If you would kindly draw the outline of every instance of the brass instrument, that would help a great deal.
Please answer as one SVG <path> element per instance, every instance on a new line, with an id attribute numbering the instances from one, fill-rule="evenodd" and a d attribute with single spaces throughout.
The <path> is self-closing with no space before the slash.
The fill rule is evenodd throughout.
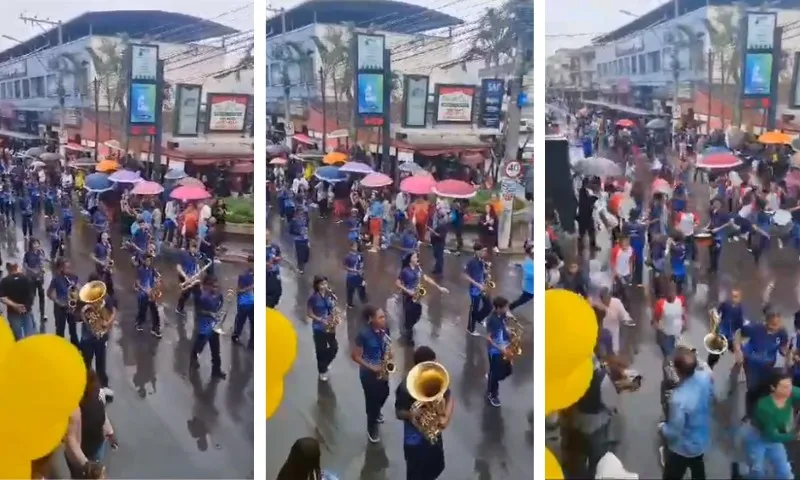
<path id="1" fill-rule="evenodd" d="M 331 333 L 335 332 L 336 328 L 341 324 L 343 319 L 343 315 L 341 311 L 337 306 L 338 298 L 334 292 L 329 289 L 327 295 L 330 300 L 332 304 L 332 309 L 331 316 L 329 321 L 325 323 L 325 330 L 327 333 Z"/>
<path id="2" fill-rule="evenodd" d="M 219 335 L 225 335 L 226 333 L 225 325 L 231 305 L 233 304 L 237 293 L 232 289 L 228 289 L 223 298 L 223 302 L 219 310 L 213 315 L 217 318 L 213 327 L 213 331 Z"/>
<path id="3" fill-rule="evenodd" d="M 414 302 L 419 302 L 419 300 L 427 295 L 427 291 L 423 284 L 423 280 L 424 274 L 423 274 L 421 265 L 417 265 L 417 271 L 419 278 L 416 290 L 412 298 L 413 298 Z"/>
<path id="4" fill-rule="evenodd" d="M 496 282 L 494 282 L 492 278 L 491 267 L 492 266 L 491 262 L 483 261 L 484 283 L 487 290 L 491 290 L 496 288 Z"/>
<path id="5" fill-rule="evenodd" d="M 105 267 L 104 268 L 107 273 L 113 273 L 115 264 L 114 260 L 109 257 L 108 257 L 105 263 Z"/>
<path id="6" fill-rule="evenodd" d="M 213 263 L 209 260 L 206 264 L 193 275 L 187 278 L 182 282 L 180 284 L 180 289 L 182 293 L 198 285 L 202 282 L 202 278 L 206 271 L 210 268 Z"/>
<path id="7" fill-rule="evenodd" d="M 509 344 L 507 349 L 508 353 L 507 361 L 512 362 L 518 356 L 522 354 L 522 341 L 523 329 L 517 318 L 509 312 L 506 315 L 506 327 L 509 337 Z"/>
<path id="8" fill-rule="evenodd" d="M 378 379 L 387 380 L 391 374 L 396 371 L 392 349 L 392 341 L 388 333 L 384 332 L 383 345 L 383 354 L 381 358 L 381 371 L 378 375 Z"/>
<path id="9" fill-rule="evenodd" d="M 161 277 L 155 269 L 153 269 L 154 275 L 154 279 L 153 284 L 148 294 L 149 300 L 156 304 L 160 303 L 163 297 L 163 285 Z"/>
<path id="10" fill-rule="evenodd" d="M 80 299 L 79 293 L 79 289 L 76 282 L 72 281 L 69 276 L 65 276 L 68 283 L 67 300 L 67 306 L 70 311 L 74 312 L 77 307 L 78 303 Z"/>
<path id="11" fill-rule="evenodd" d="M 85 304 L 81 310 L 81 316 L 84 323 L 95 337 L 100 338 L 107 334 L 111 327 L 109 320 L 109 316 L 104 308 L 107 289 L 106 283 L 100 281 L 91 281 L 81 287 L 79 291 L 79 300 Z"/>
<path id="12" fill-rule="evenodd" d="M 445 401 L 444 396 L 449 387 L 450 377 L 448 372 L 443 365 L 434 361 L 420 362 L 410 370 L 406 378 L 406 386 L 411 397 L 415 399 L 415 403 L 411 406 L 412 423 L 426 438 L 432 444 L 436 442 L 442 430 L 441 421 L 445 413 Z"/>
<path id="13" fill-rule="evenodd" d="M 719 333 L 721 318 L 719 312 L 715 309 L 709 310 L 710 331 L 703 339 L 704 347 L 710 354 L 721 355 L 725 353 L 728 349 L 728 342 L 727 338 Z"/>

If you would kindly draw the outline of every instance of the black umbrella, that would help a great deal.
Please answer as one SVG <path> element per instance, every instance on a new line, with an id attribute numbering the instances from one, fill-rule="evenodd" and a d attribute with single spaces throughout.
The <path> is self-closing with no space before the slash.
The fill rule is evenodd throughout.
<path id="1" fill-rule="evenodd" d="M 663 129 L 667 128 L 667 124 L 666 120 L 660 118 L 656 118 L 656 119 L 651 120 L 645 125 L 649 129 Z"/>

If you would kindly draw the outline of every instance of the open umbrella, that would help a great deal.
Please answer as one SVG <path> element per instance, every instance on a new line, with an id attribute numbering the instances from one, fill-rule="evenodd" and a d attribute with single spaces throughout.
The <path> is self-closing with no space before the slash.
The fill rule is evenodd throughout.
<path id="1" fill-rule="evenodd" d="M 45 153 L 45 151 L 43 147 L 35 147 L 28 149 L 25 153 L 26 156 L 35 157 L 37 157 L 43 153 Z"/>
<path id="2" fill-rule="evenodd" d="M 180 186 L 185 186 L 198 187 L 205 188 L 205 184 L 200 180 L 196 178 L 187 176 L 180 179 L 177 183 Z"/>
<path id="3" fill-rule="evenodd" d="M 368 174 L 373 172 L 373 169 L 368 165 L 364 163 L 358 162 L 346 162 L 340 169 L 341 172 L 361 174 Z"/>
<path id="4" fill-rule="evenodd" d="M 139 195 L 157 195 L 162 193 L 164 189 L 159 183 L 150 181 L 143 180 L 137 183 L 136 184 L 131 191 L 132 194 Z"/>
<path id="5" fill-rule="evenodd" d="M 361 186 L 367 188 L 378 188 L 388 186 L 392 184 L 393 180 L 388 176 L 382 173 L 378 172 L 374 172 L 367 175 L 363 178 L 361 182 Z"/>
<path id="6" fill-rule="evenodd" d="M 31 162 L 30 166 L 35 169 L 37 168 L 41 168 L 46 166 L 46 163 L 41 161 L 34 161 L 32 162 Z"/>
<path id="7" fill-rule="evenodd" d="M 94 192 L 102 192 L 111 190 L 113 187 L 113 183 L 109 179 L 107 174 L 101 173 L 93 173 L 85 177 L 84 184 L 84 188 L 89 191 Z"/>
<path id="8" fill-rule="evenodd" d="M 668 181 L 662 178 L 658 178 L 653 181 L 651 188 L 653 193 L 661 193 L 669 197 L 673 194 L 673 190 L 671 186 Z"/>
<path id="9" fill-rule="evenodd" d="M 39 159 L 45 162 L 56 161 L 61 160 L 62 156 L 58 153 L 49 152 L 45 152 L 39 155 Z"/>
<path id="10" fill-rule="evenodd" d="M 179 186 L 170 193 L 170 197 L 182 201 L 189 201 L 202 200 L 211 198 L 211 195 L 205 188 L 197 186 Z"/>
<path id="11" fill-rule="evenodd" d="M 344 153 L 340 152 L 330 152 L 323 157 L 322 163 L 326 165 L 334 165 L 340 163 L 345 163 L 348 159 L 348 155 Z"/>
<path id="12" fill-rule="evenodd" d="M 171 169 L 164 176 L 165 180 L 179 180 L 187 176 L 187 174 L 183 171 L 175 169 Z"/>
<path id="13" fill-rule="evenodd" d="M 652 120 L 651 120 L 646 124 L 646 128 L 651 129 L 658 130 L 667 128 L 667 121 L 661 118 L 657 118 Z"/>
<path id="14" fill-rule="evenodd" d="M 737 156 L 731 153 L 714 153 L 707 155 L 703 155 L 698 159 L 696 164 L 698 168 L 710 170 L 723 170 L 735 168 L 739 166 L 743 163 Z"/>
<path id="15" fill-rule="evenodd" d="M 420 165 L 413 162 L 403 162 L 399 164 L 398 169 L 402 172 L 414 173 L 424 169 Z"/>
<path id="16" fill-rule="evenodd" d="M 786 145 L 791 144 L 792 140 L 791 135 L 782 132 L 776 131 L 770 131 L 760 135 L 758 138 L 758 142 L 763 144 Z"/>
<path id="17" fill-rule="evenodd" d="M 346 173 L 340 171 L 339 167 L 329 166 L 324 166 L 317 169 L 314 174 L 318 179 L 329 182 L 333 183 L 340 182 L 347 180 L 347 176 Z"/>
<path id="18" fill-rule="evenodd" d="M 116 161 L 112 160 L 103 160 L 96 164 L 95 170 L 98 172 L 112 172 L 117 170 L 121 167 Z"/>
<path id="19" fill-rule="evenodd" d="M 431 192 L 440 197 L 462 199 L 472 198 L 477 193 L 477 189 L 475 186 L 463 181 L 450 179 L 437 182 L 433 187 Z"/>
<path id="20" fill-rule="evenodd" d="M 416 175 L 404 179 L 400 184 L 400 190 L 406 193 L 414 195 L 426 195 L 431 194 L 436 182 L 431 176 L 420 176 Z"/>
<path id="21" fill-rule="evenodd" d="M 254 164 L 249 162 L 239 162 L 233 166 L 230 170 L 231 173 L 240 174 L 249 174 L 254 173 Z"/>
<path id="22" fill-rule="evenodd" d="M 612 177 L 620 176 L 623 172 L 621 167 L 615 161 L 602 157 L 590 157 L 581 160 L 576 164 L 575 169 L 577 172 L 585 176 Z"/>
<path id="23" fill-rule="evenodd" d="M 282 166 L 287 164 L 287 159 L 281 157 L 277 157 L 275 158 L 274 158 L 269 161 L 269 165 L 273 165 Z"/>
<path id="24" fill-rule="evenodd" d="M 113 173 L 109 176 L 109 180 L 116 183 L 133 184 L 142 181 L 140 173 L 128 170 L 120 170 Z"/>
<path id="25" fill-rule="evenodd" d="M 87 158 L 84 158 L 71 161 L 67 166 L 71 168 L 89 168 L 94 169 L 97 163 L 93 159 Z"/>
<path id="26" fill-rule="evenodd" d="M 620 127 L 627 128 L 631 128 L 635 126 L 635 122 L 629 119 L 621 119 L 616 122 L 616 125 Z"/>

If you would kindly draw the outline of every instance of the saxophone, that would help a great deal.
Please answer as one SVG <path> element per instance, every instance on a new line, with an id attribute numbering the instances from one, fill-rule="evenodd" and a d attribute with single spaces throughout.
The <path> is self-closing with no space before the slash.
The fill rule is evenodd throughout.
<path id="1" fill-rule="evenodd" d="M 423 278 L 424 274 L 423 274 L 421 265 L 418 265 L 416 269 L 419 278 L 415 292 L 412 298 L 414 302 L 419 302 L 419 300 L 427 295 L 427 291 L 423 284 Z"/>
<path id="2" fill-rule="evenodd" d="M 78 303 L 80 299 L 79 293 L 79 289 L 77 286 L 77 282 L 72 281 L 69 276 L 65 276 L 68 284 L 67 299 L 67 308 L 73 313 L 77 307 Z"/>
<path id="3" fill-rule="evenodd" d="M 223 335 L 227 334 L 226 325 L 226 320 L 228 319 L 231 306 L 234 302 L 236 297 L 236 292 L 232 289 L 228 289 L 225 294 L 219 309 L 214 315 L 216 320 L 212 330 L 219 335 Z"/>
<path id="4" fill-rule="evenodd" d="M 148 296 L 150 301 L 157 304 L 162 300 L 163 296 L 163 285 L 162 281 L 161 276 L 158 271 L 153 268 L 154 280 L 152 288 L 151 288 Z"/>
<path id="5" fill-rule="evenodd" d="M 387 381 L 391 374 L 396 371 L 392 349 L 392 341 L 388 333 L 384 332 L 383 353 L 381 359 L 381 372 L 378 376 L 379 379 Z"/>
<path id="6" fill-rule="evenodd" d="M 328 298 L 332 304 L 330 320 L 325 323 L 325 330 L 327 333 L 331 333 L 335 332 L 336 328 L 342 323 L 342 318 L 343 316 L 341 310 L 337 307 L 338 298 L 334 292 L 329 289 L 327 293 Z"/>
<path id="7" fill-rule="evenodd" d="M 492 280 L 491 266 L 492 266 L 491 262 L 483 261 L 483 269 L 485 285 L 487 290 L 491 290 L 497 287 L 496 282 Z"/>
<path id="8" fill-rule="evenodd" d="M 506 315 L 506 329 L 509 336 L 508 355 L 506 358 L 507 361 L 512 362 L 518 356 L 522 354 L 522 343 L 523 329 L 517 318 L 509 312 Z"/>

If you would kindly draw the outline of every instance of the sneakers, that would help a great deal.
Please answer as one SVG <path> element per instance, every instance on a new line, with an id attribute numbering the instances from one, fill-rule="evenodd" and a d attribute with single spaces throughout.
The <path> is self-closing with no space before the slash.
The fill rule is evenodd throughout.
<path id="1" fill-rule="evenodd" d="M 467 331 L 470 335 L 478 337 L 478 336 L 482 336 L 481 335 L 477 330 L 472 330 L 471 332 L 468 328 Z"/>
<path id="2" fill-rule="evenodd" d="M 320 373 L 319 376 L 319 380 L 323 382 L 328 382 L 329 380 L 327 373 Z"/>
<path id="3" fill-rule="evenodd" d="M 379 414 L 378 418 L 376 420 L 377 423 L 382 424 L 386 421 L 385 420 L 383 414 Z"/>
<path id="4" fill-rule="evenodd" d="M 214 370 L 216 371 L 212 371 L 212 377 L 216 379 L 223 380 L 227 379 L 227 374 L 220 370 Z"/>
<path id="5" fill-rule="evenodd" d="M 114 394 L 113 390 L 107 387 L 102 387 L 100 390 L 100 399 L 105 403 L 109 402 L 113 400 Z"/>
<path id="6" fill-rule="evenodd" d="M 377 431 L 371 432 L 368 428 L 367 435 L 369 442 L 375 444 L 375 443 L 379 443 L 381 440 L 380 436 Z"/>
<path id="7" fill-rule="evenodd" d="M 144 329 L 142 325 L 138 324 L 136 324 L 136 328 L 135 326 L 137 332 L 143 332 Z"/>
<path id="8" fill-rule="evenodd" d="M 665 466 L 665 447 L 660 445 L 659 450 L 659 459 L 662 470 Z"/>
<path id="9" fill-rule="evenodd" d="M 161 330 L 152 329 L 151 332 L 150 332 L 153 337 L 160 339 L 162 338 L 162 333 L 159 331 Z"/>
<path id="10" fill-rule="evenodd" d="M 491 406 L 496 407 L 496 408 L 501 406 L 501 403 L 498 397 L 490 396 L 489 395 L 488 400 Z"/>
<path id="11" fill-rule="evenodd" d="M 176 314 L 181 315 L 185 315 L 185 311 L 184 309 L 180 309 L 176 307 L 175 312 Z"/>

